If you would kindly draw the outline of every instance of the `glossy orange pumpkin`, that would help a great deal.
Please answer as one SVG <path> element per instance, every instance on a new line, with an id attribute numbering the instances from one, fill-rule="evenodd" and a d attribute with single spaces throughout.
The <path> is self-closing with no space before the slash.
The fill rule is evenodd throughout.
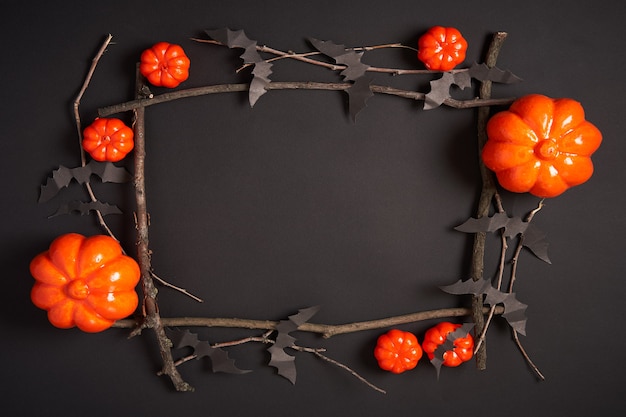
<path id="1" fill-rule="evenodd" d="M 376 347 L 374 351 L 374 355 L 378 362 L 380 368 L 393 373 L 399 374 L 411 369 L 415 368 L 423 354 L 422 350 L 415 335 L 409 332 L 396 329 L 392 329 L 378 338 Z"/>
<path id="2" fill-rule="evenodd" d="M 432 70 L 448 71 L 452 69 L 463 62 L 465 58 L 468 44 L 459 31 L 455 28 L 450 27 L 434 26 L 421 36 L 418 41 L 418 59 L 424 64 L 427 69 Z"/>
<path id="3" fill-rule="evenodd" d="M 449 367 L 454 367 L 458 366 L 464 362 L 469 361 L 473 356 L 474 340 L 471 334 L 468 333 L 465 337 L 459 337 L 452 341 L 454 346 L 452 350 L 446 350 L 443 354 L 443 361 L 442 365 Z M 423 349 L 431 361 L 434 357 L 434 353 L 438 347 L 446 342 L 449 334 L 455 331 L 463 325 L 447 322 L 442 322 L 426 331 L 422 345 Z"/>
<path id="4" fill-rule="evenodd" d="M 140 277 L 139 266 L 135 260 L 123 254 L 121 247 L 117 241 L 109 236 L 101 235 L 86 237 L 79 234 L 71 233 L 56 238 L 50 245 L 48 250 L 36 256 L 30 263 L 30 272 L 36 281 L 31 292 L 31 300 L 38 307 L 48 311 L 48 319 L 55 326 L 61 328 L 71 328 L 75 326 L 86 332 L 97 332 L 107 329 L 117 320 L 128 316 L 134 312 L 138 304 L 138 296 L 135 289 Z"/>
<path id="5" fill-rule="evenodd" d="M 150 83 L 156 86 L 170 88 L 175 88 L 189 77 L 190 60 L 189 59 L 180 45 L 173 44 L 166 42 L 159 42 L 142 52 L 140 60 L 140 72 Z"/>
<path id="6" fill-rule="evenodd" d="M 89 153 L 94 160 L 99 161 L 103 161 L 116 162 L 122 160 L 134 147 L 134 131 L 118 118 L 98 118 L 90 125 L 84 129 L 83 134 L 82 146 L 85 151 Z"/>
<path id="7" fill-rule="evenodd" d="M 593 166 L 591 156 L 601 144 L 602 134 L 594 125 L 586 121 L 583 108 L 577 101 L 567 98 L 554 99 L 542 95 L 534 94 L 517 99 L 508 110 L 498 113 L 491 117 L 487 125 L 488 140 L 482 151 L 482 158 L 485 165 L 495 173 L 501 186 L 510 191 L 517 192 L 528 192 L 539 197 L 554 197 L 560 195 L 569 188 L 586 182 L 593 174 Z"/>

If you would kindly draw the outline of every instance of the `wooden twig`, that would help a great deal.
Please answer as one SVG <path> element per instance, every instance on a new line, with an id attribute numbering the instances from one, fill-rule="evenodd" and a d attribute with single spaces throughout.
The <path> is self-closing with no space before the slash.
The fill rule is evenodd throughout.
<path id="1" fill-rule="evenodd" d="M 248 91 L 250 85 L 246 83 L 239 83 L 235 84 L 224 84 L 193 88 L 165 93 L 147 98 L 143 98 L 101 108 L 97 111 L 100 117 L 106 117 L 122 112 L 135 110 L 140 107 L 146 107 L 185 98 L 201 96 L 205 95 Z M 348 83 L 300 82 L 271 82 L 265 86 L 265 90 L 318 90 L 345 91 L 353 85 Z M 447 98 L 442 105 L 458 109 L 463 109 L 510 104 L 514 98 L 457 100 L 452 98 Z M 391 87 L 378 85 L 370 85 L 371 91 L 375 93 L 395 96 L 418 101 L 424 100 L 425 94 L 421 92 L 399 89 Z"/>
<path id="2" fill-rule="evenodd" d="M 311 353 L 317 357 L 346 371 L 359 380 L 371 388 L 378 392 L 385 394 L 386 391 L 378 387 L 359 374 L 348 366 L 323 354 L 327 350 L 324 348 L 314 348 L 301 346 L 293 344 L 289 347 L 295 351 Z M 210 345 L 213 348 L 220 348 L 234 346 L 254 342 L 268 344 L 273 344 L 277 342 L 269 336 L 273 333 L 273 329 L 264 333 L 260 336 L 252 336 L 228 342 L 215 343 Z M 177 360 L 174 364 L 178 366 L 191 360 L 198 358 L 197 354 L 193 353 Z M 162 375 L 162 371 L 157 374 Z"/>
<path id="3" fill-rule="evenodd" d="M 517 268 L 519 256 L 524 244 L 524 234 L 522 234 L 519 239 L 511 263 L 512 263 L 511 276 L 508 288 L 508 292 L 512 292 L 514 284 L 516 279 L 517 273 Z M 535 209 L 531 210 L 529 214 L 525 217 L 525 222 L 530 223 L 536 214 L 543 208 L 544 204 L 544 199 L 541 199 Z"/>
<path id="4" fill-rule="evenodd" d="M 517 267 L 520 254 L 522 249 L 523 249 L 525 236 L 521 234 L 518 240 L 511 262 L 512 263 L 510 280 L 508 288 L 508 293 L 513 292 L 513 287 L 517 277 Z M 511 328 L 512 336 L 522 355 L 529 366 L 540 380 L 545 380 L 545 376 L 541 372 L 536 364 L 533 362 L 520 341 L 517 331 Z M 544 201 L 542 198 L 536 208 L 531 211 L 524 220 L 529 223 L 538 211 L 539 212 L 543 207 Z"/>
<path id="5" fill-rule="evenodd" d="M 73 111 L 81 159 L 81 166 L 84 167 L 87 161 L 85 152 L 82 146 L 82 140 L 83 136 L 82 129 L 82 124 L 79 109 L 82 98 L 90 83 L 96 68 L 101 58 L 112 40 L 112 35 L 108 34 L 93 59 L 82 86 L 73 103 Z M 106 231 L 108 235 L 117 240 L 104 219 L 104 217 L 100 210 L 95 210 L 98 221 L 101 227 Z M 96 202 L 97 199 L 89 182 L 85 182 L 84 186 L 92 202 Z"/>
<path id="6" fill-rule="evenodd" d="M 518 332 L 511 328 L 513 338 L 521 353 L 527 363 L 536 375 L 541 381 L 545 380 L 545 377 L 539 369 L 531 359 L 524 348 L 519 339 Z"/>
<path id="7" fill-rule="evenodd" d="M 183 380 L 174 363 L 171 351 L 172 344 L 165 332 L 164 326 L 160 317 L 157 301 L 157 290 L 152 279 L 151 268 L 151 255 L 149 247 L 148 220 L 148 215 L 146 199 L 145 174 L 145 110 L 142 106 L 133 111 L 134 114 L 135 165 L 134 182 L 136 203 L 137 235 L 137 259 L 141 273 L 141 284 L 143 292 L 143 302 L 144 318 L 133 334 L 137 334 L 144 328 L 150 328 L 155 332 L 163 364 L 162 372 L 169 377 L 177 391 L 192 391 L 193 387 Z M 141 98 L 144 90 L 144 80 L 137 67 L 136 76 L 136 92 L 137 98 Z"/>
<path id="8" fill-rule="evenodd" d="M 181 293 L 202 304 L 203 299 L 191 293 L 184 288 L 175 285 L 165 280 L 157 275 L 152 271 L 151 272 L 152 278 L 158 282 L 162 285 L 169 288 Z"/>
<path id="9" fill-rule="evenodd" d="M 270 62 L 282 59 L 293 59 L 310 64 L 320 66 L 335 71 L 340 71 L 348 68 L 343 64 L 334 64 L 310 58 L 312 56 L 324 55 L 318 51 L 307 52 L 305 53 L 287 52 L 283 51 L 263 45 L 257 45 L 255 49 L 259 52 L 274 54 L 276 57 L 265 60 L 265 62 Z M 397 75 L 437 74 L 444 71 L 421 69 L 404 69 L 369 66 L 366 71 L 370 72 Z M 395 48 L 411 50 L 416 53 L 418 49 L 398 43 L 389 43 L 378 45 L 350 48 L 346 49 L 346 51 L 352 50 L 357 52 L 368 51 L 390 48 Z M 223 46 L 228 46 L 221 42 L 209 39 L 190 38 L 197 42 Z M 254 65 L 249 63 L 241 66 L 237 71 L 238 72 L 248 67 Z M 450 72 L 462 72 L 467 71 L 467 68 L 451 70 Z"/>
<path id="10" fill-rule="evenodd" d="M 482 186 L 476 213 L 477 219 L 488 215 L 496 191 L 496 187 L 493 175 L 484 164 L 479 156 L 487 140 L 486 126 L 490 111 L 489 107 L 479 107 L 477 118 L 479 167 L 481 176 Z M 475 281 L 482 280 L 484 276 L 484 260 L 486 232 L 479 232 L 475 234 L 472 252 L 472 257 L 470 277 Z M 485 63 L 490 68 L 495 66 L 500 49 L 507 35 L 505 32 L 496 32 L 493 37 L 487 52 Z M 475 334 L 482 334 L 485 324 L 483 309 L 483 295 L 472 297 L 473 318 L 475 325 Z M 486 340 L 483 336 L 481 344 L 475 355 L 477 368 L 481 370 L 486 369 Z M 491 96 L 491 81 L 483 81 L 480 87 L 479 96 L 480 100 L 489 100 Z"/>
<path id="11" fill-rule="evenodd" d="M 473 311 L 469 308 L 443 308 L 445 309 L 432 310 L 368 321 L 334 325 L 328 324 L 305 323 L 298 327 L 298 331 L 321 334 L 325 339 L 337 335 L 385 328 L 434 319 L 469 316 Z M 266 330 L 275 330 L 279 321 L 233 318 L 180 317 L 176 318 L 168 318 L 164 317 L 160 319 L 163 326 L 168 327 L 211 327 L 234 328 Z M 115 321 L 113 328 L 134 328 L 139 324 L 134 318 Z M 494 314 L 502 314 L 504 310 L 502 306 L 497 306 Z M 483 306 L 483 314 L 488 314 L 489 308 Z"/>
<path id="12" fill-rule="evenodd" d="M 220 348 L 240 345 L 242 344 L 254 342 L 263 343 L 275 343 L 269 337 L 273 330 L 269 330 L 261 336 L 252 336 L 228 342 L 217 343 L 209 345 L 213 348 Z M 175 361 L 173 365 L 177 366 L 194 359 L 198 358 L 198 355 L 194 353 L 183 357 Z M 163 371 L 160 371 L 156 374 L 159 376 L 163 375 Z"/>
<path id="13" fill-rule="evenodd" d="M 500 290 L 502 285 L 506 260 L 506 254 L 508 247 L 507 238 L 504 230 L 500 230 L 500 236 L 501 242 L 500 257 L 498 265 L 495 289 Z M 494 316 L 495 315 L 496 305 L 491 306 L 482 330 L 477 338 L 474 349 L 474 354 L 476 354 L 480 349 L 485 340 L 487 331 Z M 497 213 L 504 213 L 504 209 L 502 205 L 502 201 L 498 192 L 496 191 L 494 195 L 494 200 L 496 207 Z"/>
<path id="14" fill-rule="evenodd" d="M 310 349 L 309 351 L 319 358 L 340 368 L 348 372 L 353 376 L 374 390 L 383 394 L 386 394 L 386 391 L 378 387 L 370 382 L 355 371 L 347 366 L 335 360 L 328 357 L 321 353 L 324 350 L 318 349 Z"/>

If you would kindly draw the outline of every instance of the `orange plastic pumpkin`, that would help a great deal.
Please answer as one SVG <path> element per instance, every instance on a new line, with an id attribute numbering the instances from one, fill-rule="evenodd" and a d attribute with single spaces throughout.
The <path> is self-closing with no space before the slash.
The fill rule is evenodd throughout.
<path id="1" fill-rule="evenodd" d="M 415 335 L 409 332 L 396 329 L 392 329 L 378 338 L 376 347 L 374 351 L 374 355 L 378 362 L 380 368 L 396 374 L 399 374 L 411 369 L 415 368 L 419 360 L 423 354 L 422 350 Z"/>
<path id="2" fill-rule="evenodd" d="M 128 316 L 134 312 L 138 304 L 138 296 L 135 289 L 140 277 L 139 266 L 135 260 L 123 254 L 119 243 L 114 239 L 105 235 L 86 237 L 79 234 L 71 233 L 56 238 L 50 245 L 48 250 L 36 256 L 30 263 L 30 272 L 36 281 L 31 292 L 31 300 L 38 307 L 48 311 L 48 319 L 55 326 L 61 328 L 71 328 L 75 326 L 86 332 L 98 332 L 107 329 L 117 320 Z"/>
<path id="3" fill-rule="evenodd" d="M 89 153 L 94 160 L 99 161 L 103 161 L 116 162 L 122 160 L 134 147 L 134 131 L 120 120 L 116 118 L 98 118 L 90 125 L 84 129 L 83 134 L 82 146 L 85 151 Z"/>
<path id="4" fill-rule="evenodd" d="M 427 69 L 432 70 L 448 71 L 452 69 L 463 62 L 465 58 L 468 44 L 459 31 L 455 28 L 450 27 L 434 26 L 421 36 L 418 41 L 418 59 L 424 64 Z"/>
<path id="5" fill-rule="evenodd" d="M 434 353 L 439 346 L 445 343 L 449 334 L 455 331 L 463 325 L 447 322 L 442 322 L 426 331 L 422 345 L 423 349 L 431 361 L 434 357 Z M 443 365 L 449 367 L 455 367 L 471 359 L 473 355 L 474 341 L 472 335 L 468 333 L 465 337 L 456 338 L 453 342 L 454 349 L 450 350 L 446 350 L 443 354 Z"/>
<path id="6" fill-rule="evenodd" d="M 170 88 L 175 88 L 189 77 L 190 61 L 181 46 L 165 42 L 158 42 L 141 54 L 140 63 L 140 72 L 150 83 L 156 86 Z"/>
<path id="7" fill-rule="evenodd" d="M 485 165 L 495 173 L 501 186 L 510 191 L 517 192 L 528 192 L 539 197 L 554 197 L 560 195 L 569 188 L 586 182 L 593 174 L 593 166 L 591 156 L 601 144 L 602 134 L 594 125 L 585 120 L 584 110 L 578 101 L 567 98 L 555 99 L 533 93 L 516 100 L 507 111 L 500 112 L 491 117 L 487 125 L 488 140 L 482 151 L 482 158 Z"/>

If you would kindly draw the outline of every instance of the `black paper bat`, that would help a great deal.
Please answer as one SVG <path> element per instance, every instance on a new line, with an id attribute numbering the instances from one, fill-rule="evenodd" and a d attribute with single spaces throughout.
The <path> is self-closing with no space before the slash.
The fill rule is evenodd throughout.
<path id="1" fill-rule="evenodd" d="M 337 64 L 345 65 L 347 67 L 340 73 L 346 81 L 355 81 L 364 75 L 370 66 L 361 62 L 363 52 L 357 52 L 353 49 L 347 48 L 343 45 L 336 44 L 331 41 L 323 41 L 313 38 L 308 39 L 316 49 L 322 53 L 334 59 Z"/>
<path id="2" fill-rule="evenodd" d="M 349 98 L 349 111 L 351 119 L 355 121 L 357 115 L 366 105 L 367 100 L 373 96 L 370 87 L 371 79 L 366 76 L 366 72 L 370 66 L 361 62 L 363 52 L 357 52 L 342 45 L 336 44 L 330 41 L 323 41 L 312 38 L 308 39 L 314 47 L 322 53 L 334 59 L 337 64 L 345 65 L 347 67 L 339 74 L 347 81 L 352 81 L 353 85 L 346 90 Z"/>
<path id="3" fill-rule="evenodd" d="M 497 67 L 490 68 L 484 63 L 481 64 L 474 62 L 468 71 L 471 77 L 480 81 L 489 81 L 506 84 L 510 84 L 520 82 L 523 80 L 508 70 L 503 70 Z"/>
<path id="4" fill-rule="evenodd" d="M 251 372 L 250 370 L 243 370 L 235 366 L 234 360 L 229 357 L 227 351 L 223 349 L 211 347 L 208 341 L 199 340 L 197 334 L 193 333 L 188 330 L 183 331 L 179 330 L 168 330 L 169 336 L 173 344 L 174 349 L 178 349 L 188 347 L 192 348 L 197 360 L 203 357 L 209 357 L 211 362 L 212 372 L 216 373 L 218 372 L 236 374 L 241 374 Z"/>
<path id="5" fill-rule="evenodd" d="M 56 212 L 48 217 L 51 218 L 61 215 L 73 213 L 77 213 L 81 215 L 86 215 L 93 211 L 99 211 L 102 215 L 117 214 L 122 214 L 122 212 L 116 205 L 112 205 L 98 201 L 92 202 L 85 202 L 74 200 L 60 206 L 59 207 Z"/>
<path id="6" fill-rule="evenodd" d="M 519 217 L 509 217 L 505 212 L 493 214 L 491 217 L 486 216 L 478 219 L 472 217 L 454 229 L 466 233 L 489 232 L 494 232 L 504 228 L 504 237 L 512 237 L 519 234 L 524 236 L 522 244 L 530 250 L 537 257 L 550 265 L 551 263 L 547 252 L 548 244 L 545 233 L 530 223 L 524 221 Z"/>
<path id="7" fill-rule="evenodd" d="M 249 99 L 251 107 L 255 106 L 254 105 L 261 96 L 267 92 L 266 87 L 271 81 L 269 77 L 272 73 L 272 63 L 264 61 L 261 61 L 256 63 L 252 72 L 253 78 L 250 84 Z"/>
<path id="8" fill-rule="evenodd" d="M 69 168 L 62 166 L 52 172 L 52 176 L 48 178 L 46 184 L 41 186 L 39 201 L 41 203 L 49 200 L 55 196 L 60 190 L 68 186 L 72 180 L 76 180 L 80 184 L 84 184 L 89 182 L 92 175 L 99 177 L 102 182 L 121 183 L 127 182 L 132 178 L 126 169 L 116 166 L 110 162 L 99 162 L 91 160 L 84 166 L 73 168 Z"/>
<path id="9" fill-rule="evenodd" d="M 426 110 L 432 109 L 438 107 L 448 98 L 450 98 L 450 88 L 455 85 L 462 89 L 464 89 L 471 86 L 471 78 L 468 71 L 463 71 L 459 72 L 444 72 L 440 78 L 430 82 L 431 89 L 430 92 L 425 95 L 424 108 Z"/>
<path id="10" fill-rule="evenodd" d="M 259 98 L 267 92 L 266 87 L 271 81 L 269 78 L 272 72 L 272 63 L 266 61 L 262 58 L 257 49 L 257 41 L 249 39 L 246 35 L 243 30 L 231 30 L 227 28 L 220 28 L 222 29 L 208 30 L 205 32 L 215 40 L 231 48 L 241 48 L 245 50 L 240 56 L 243 60 L 245 64 L 251 64 L 255 66 L 252 72 L 253 78 L 250 84 L 249 91 L 249 101 L 252 108 Z"/>
<path id="11" fill-rule="evenodd" d="M 446 351 L 450 351 L 455 348 L 454 341 L 459 338 L 465 338 L 474 327 L 474 323 L 464 323 L 463 325 L 454 331 L 449 333 L 446 337 L 446 339 L 443 344 L 438 346 L 436 350 L 433 352 L 434 356 L 430 361 L 435 368 L 437 372 L 437 379 L 439 379 L 441 367 L 444 361 L 443 356 Z"/>
<path id="12" fill-rule="evenodd" d="M 512 328 L 519 333 L 525 335 L 525 328 L 527 319 L 525 313 L 528 306 L 517 300 L 514 293 L 505 293 L 493 287 L 489 280 L 484 279 L 476 281 L 469 279 L 465 281 L 460 280 L 451 285 L 439 287 L 446 293 L 457 295 L 462 295 L 471 294 L 477 296 L 485 295 L 484 303 L 493 306 L 498 304 L 502 304 L 504 308 L 503 316 Z"/>
<path id="13" fill-rule="evenodd" d="M 346 90 L 349 98 L 349 113 L 352 121 L 354 122 L 358 113 L 367 106 L 367 100 L 374 95 L 370 87 L 372 79 L 365 75 L 355 80 L 351 87 Z"/>
<path id="14" fill-rule="evenodd" d="M 284 377 L 289 380 L 294 385 L 296 381 L 296 375 L 295 358 L 285 352 L 285 348 L 292 347 L 296 339 L 288 333 L 295 331 L 301 325 L 306 322 L 317 313 L 320 308 L 316 306 L 304 309 L 300 309 L 297 314 L 289 316 L 287 320 L 281 320 L 276 327 L 278 333 L 275 342 L 271 347 L 267 349 L 270 354 L 270 360 L 269 365 L 276 368 L 279 375 Z"/>

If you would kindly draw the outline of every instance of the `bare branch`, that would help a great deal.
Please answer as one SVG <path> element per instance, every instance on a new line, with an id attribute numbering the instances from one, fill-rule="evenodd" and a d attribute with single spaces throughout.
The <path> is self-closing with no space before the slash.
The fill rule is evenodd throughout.
<path id="1" fill-rule="evenodd" d="M 445 309 L 432 310 L 368 321 L 334 325 L 326 324 L 304 323 L 297 330 L 301 331 L 320 334 L 326 339 L 336 335 L 384 328 L 434 319 L 469 316 L 473 311 L 469 308 L 443 308 Z M 274 330 L 279 323 L 278 321 L 235 318 L 219 318 L 189 317 L 167 318 L 163 317 L 160 322 L 166 327 L 211 327 L 234 328 L 269 330 Z M 138 324 L 137 320 L 129 319 L 115 321 L 113 328 L 135 328 Z M 499 306 L 495 310 L 495 314 L 503 314 L 504 308 Z M 483 306 L 483 314 L 488 314 L 489 308 Z"/>
<path id="2" fill-rule="evenodd" d="M 108 34 L 103 43 L 92 60 L 91 64 L 82 86 L 78 94 L 73 103 L 73 112 L 77 131 L 77 135 L 81 158 L 81 166 L 86 166 L 86 155 L 84 150 L 82 147 L 82 124 L 79 109 L 82 98 L 90 83 L 96 68 L 101 58 L 112 40 L 112 35 Z M 108 235 L 117 240 L 118 240 L 114 235 L 104 219 L 104 217 L 100 210 L 95 210 L 98 221 L 101 227 L 105 230 Z M 86 182 L 84 185 L 92 202 L 96 202 L 97 200 L 89 182 Z"/>

